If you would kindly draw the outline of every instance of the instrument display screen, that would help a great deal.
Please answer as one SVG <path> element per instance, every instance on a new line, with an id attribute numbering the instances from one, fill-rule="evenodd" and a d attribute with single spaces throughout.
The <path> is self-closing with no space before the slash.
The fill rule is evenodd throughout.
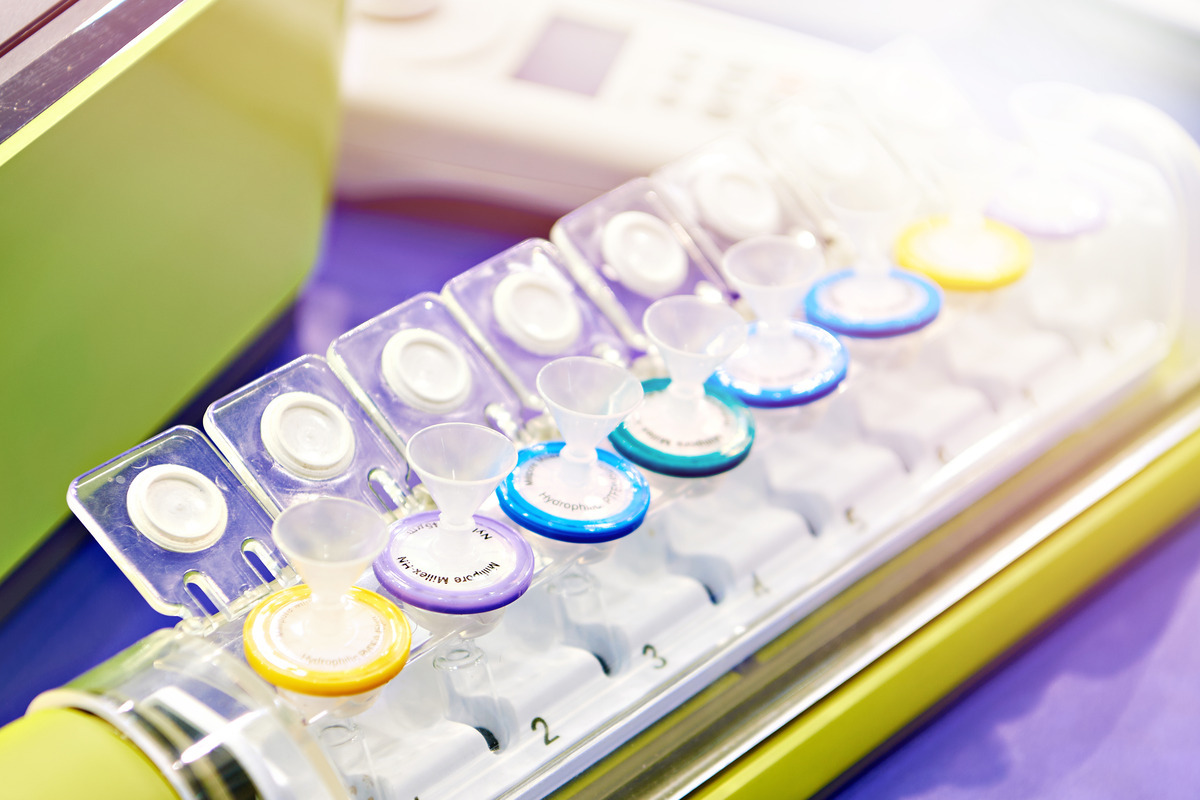
<path id="1" fill-rule="evenodd" d="M 594 25 L 562 17 L 552 17 L 515 74 L 516 78 L 589 96 L 595 96 L 628 37 L 624 31 Z"/>

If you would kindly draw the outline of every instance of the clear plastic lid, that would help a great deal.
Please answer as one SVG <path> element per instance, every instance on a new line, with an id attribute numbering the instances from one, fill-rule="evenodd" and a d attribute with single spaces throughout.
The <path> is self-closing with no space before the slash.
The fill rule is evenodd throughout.
<path id="1" fill-rule="evenodd" d="M 516 394 L 453 317 L 439 296 L 424 292 L 338 337 L 328 349 L 329 364 L 372 418 L 403 453 L 409 437 L 421 429 L 440 422 L 457 421 L 497 425 L 515 436 L 523 407 Z"/>
<path id="2" fill-rule="evenodd" d="M 651 176 L 656 185 L 661 187 L 686 221 L 691 234 L 711 262 L 720 266 L 722 254 L 735 243 L 753 237 L 775 234 L 793 234 L 813 229 L 815 221 L 786 190 L 777 173 L 749 141 L 739 135 L 722 139 L 656 170 Z"/>
<path id="3" fill-rule="evenodd" d="M 205 617 L 218 612 L 232 616 L 268 591 L 268 582 L 278 578 L 293 580 L 285 559 L 270 538 L 271 519 L 214 448 L 196 429 L 178 425 L 72 481 L 68 494 L 68 505 L 154 609 L 162 613 L 182 617 Z"/>
<path id="4" fill-rule="evenodd" d="M 365 502 L 384 512 L 396 509 L 401 498 L 387 495 L 380 487 L 408 487 L 408 466 L 325 361 L 319 356 L 305 355 L 211 404 L 205 415 L 205 428 L 247 486 L 257 493 L 265 506 L 277 511 L 316 495 L 344 497 Z"/>
<path id="5" fill-rule="evenodd" d="M 573 277 L 610 319 L 632 347 L 643 352 L 648 346 L 638 323 L 653 300 L 672 294 L 699 293 L 714 299 L 730 297 L 714 265 L 706 259 L 672 208 L 649 179 L 641 178 L 626 183 L 556 221 L 550 238 L 562 250 Z"/>
<path id="6" fill-rule="evenodd" d="M 449 306 L 465 329 L 477 337 L 483 350 L 509 379 L 529 408 L 544 408 L 535 388 L 537 374 L 549 358 L 568 356 L 597 356 L 621 365 L 630 363 L 631 350 L 599 308 L 570 280 L 560 252 L 548 241 L 530 238 L 448 281 L 443 290 Z"/>

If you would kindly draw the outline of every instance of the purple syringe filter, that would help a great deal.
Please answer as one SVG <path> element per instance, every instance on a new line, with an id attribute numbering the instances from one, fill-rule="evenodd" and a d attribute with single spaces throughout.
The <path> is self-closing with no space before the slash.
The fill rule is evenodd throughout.
<path id="1" fill-rule="evenodd" d="M 218 611 L 228 612 L 235 601 L 267 593 L 271 579 L 294 577 L 283 568 L 287 562 L 271 539 L 271 519 L 247 489 L 236 478 L 218 452 L 197 429 L 178 425 L 73 480 L 68 493 L 68 505 L 154 609 L 168 615 L 203 618 Z"/>
<path id="2" fill-rule="evenodd" d="M 556 222 L 550 237 L 562 252 L 572 276 L 613 323 L 632 348 L 642 353 L 648 347 L 639 323 L 650 304 L 664 296 L 693 293 L 715 300 L 730 300 L 731 294 L 714 265 L 704 256 L 669 203 L 649 179 L 639 177 L 576 209 Z"/>
<path id="3" fill-rule="evenodd" d="M 516 435 L 522 406 L 516 394 L 453 317 L 441 299 L 432 293 L 421 293 L 335 339 L 327 352 L 330 366 L 389 439 L 404 453 L 408 439 L 420 429 L 443 421 L 486 423 Z"/>
<path id="4" fill-rule="evenodd" d="M 474 513 L 482 502 L 512 470 L 518 458 L 512 442 L 494 430 L 467 423 L 443 423 L 420 430 L 409 439 L 409 459 L 440 511 L 411 515 L 393 526 L 391 542 L 373 566 L 380 584 L 401 601 L 416 608 L 443 614 L 478 614 L 502 608 L 526 592 L 532 579 L 535 558 L 528 543 L 509 525 Z"/>
<path id="5" fill-rule="evenodd" d="M 1046 239 L 1067 239 L 1098 231 L 1107 224 L 1109 207 L 1108 199 L 1099 188 L 1061 168 L 1047 165 L 1039 167 L 1028 167 L 1016 170 L 1007 177 L 989 203 L 987 211 L 989 216 L 1012 226 L 1028 236 Z"/>
<path id="6" fill-rule="evenodd" d="M 736 243 L 755 236 L 790 233 L 813 229 L 814 221 L 789 195 L 776 172 L 747 140 L 738 136 L 728 136 L 652 172 L 651 178 L 664 192 L 686 222 L 690 233 L 712 263 L 720 265 L 722 254 Z"/>
<path id="7" fill-rule="evenodd" d="M 450 280 L 442 290 L 448 306 L 466 330 L 476 337 L 483 351 L 520 394 L 526 407 L 540 411 L 545 407 L 536 393 L 537 372 L 551 359 L 566 356 L 594 356 L 625 367 L 631 361 L 631 350 L 599 308 L 570 280 L 560 252 L 548 241 L 530 238 Z"/>
<path id="8" fill-rule="evenodd" d="M 241 479 L 267 507 L 278 511 L 317 495 L 359 500 L 385 512 L 399 508 L 407 493 L 408 466 L 321 356 L 305 355 L 213 403 L 206 411 L 203 426 Z"/>
<path id="9" fill-rule="evenodd" d="M 434 511 L 411 515 L 393 526 L 391 543 L 374 563 L 375 575 L 382 586 L 403 603 L 432 612 L 458 615 L 483 613 L 505 607 L 528 590 L 533 575 L 534 559 L 531 547 L 513 528 L 502 522 L 482 515 L 474 515 L 469 539 L 460 541 L 461 549 L 448 541 L 445 531 L 439 529 L 440 512 Z"/>

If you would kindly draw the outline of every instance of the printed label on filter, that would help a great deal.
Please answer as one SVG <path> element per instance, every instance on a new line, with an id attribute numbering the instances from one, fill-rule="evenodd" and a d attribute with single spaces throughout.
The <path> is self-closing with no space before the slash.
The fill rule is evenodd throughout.
<path id="1" fill-rule="evenodd" d="M 574 520 L 600 520 L 615 516 L 626 510 L 633 501 L 634 488 L 627 478 L 610 465 L 598 460 L 591 467 L 591 473 L 586 484 L 579 487 L 566 486 L 559 477 L 563 460 L 557 456 L 543 455 L 525 462 L 515 471 L 514 482 L 524 499 L 539 510 L 556 517 Z"/>
<path id="2" fill-rule="evenodd" d="M 423 523 L 395 541 L 390 552 L 392 561 L 402 574 L 417 583 L 436 588 L 466 590 L 493 587 L 516 569 L 516 555 L 511 544 L 500 536 L 484 527 L 476 526 L 472 531 L 478 539 L 471 541 L 470 552 L 462 552 L 461 548 L 450 549 L 445 541 L 439 542 L 440 532 L 436 521 Z"/>
<path id="3" fill-rule="evenodd" d="M 798 336 L 790 335 L 781 337 L 773 337 L 769 340 L 751 338 L 744 349 L 733 355 L 724 365 L 725 372 L 733 378 L 761 387 L 785 387 L 812 382 L 814 377 L 822 374 L 832 366 L 833 357 L 829 352 Z"/>
<path id="4" fill-rule="evenodd" d="M 366 666 L 384 655 L 391 643 L 385 634 L 385 622 L 379 615 L 364 608 L 356 608 L 355 613 L 347 615 L 334 638 L 323 642 L 304 632 L 304 623 L 312 624 L 313 615 L 310 610 L 311 598 L 305 597 L 287 605 L 271 616 L 267 629 L 268 638 L 273 647 L 287 662 L 310 670 L 324 672 L 347 671 Z"/>
<path id="5" fill-rule="evenodd" d="M 855 278 L 830 283 L 820 288 L 819 302 L 821 306 L 835 310 L 838 315 L 846 319 L 867 322 L 876 320 L 904 318 L 918 313 L 928 302 L 928 297 L 915 286 L 907 281 L 889 279 Z"/>
<path id="6" fill-rule="evenodd" d="M 739 418 L 724 404 L 706 397 L 704 402 L 699 404 L 700 418 L 688 421 L 688 431 L 674 432 L 667 427 L 678 421 L 668 413 L 655 413 L 655 406 L 667 398 L 659 398 L 660 393 L 648 395 L 642 409 L 623 423 L 626 429 L 633 437 L 658 450 L 672 455 L 685 456 L 700 456 L 723 451 L 729 443 L 743 440 L 746 435 L 745 421 Z"/>

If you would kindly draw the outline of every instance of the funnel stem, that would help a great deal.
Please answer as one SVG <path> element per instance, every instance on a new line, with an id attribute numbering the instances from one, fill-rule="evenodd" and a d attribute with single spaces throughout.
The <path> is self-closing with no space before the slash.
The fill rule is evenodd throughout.
<path id="1" fill-rule="evenodd" d="M 865 278 L 876 279 L 886 277 L 890 271 L 891 267 L 890 261 L 882 251 L 871 242 L 863 250 L 862 257 L 855 263 L 855 272 Z"/>
<path id="2" fill-rule="evenodd" d="M 701 415 L 705 395 L 703 384 L 673 379 L 666 389 L 664 394 L 671 400 L 672 410 L 671 417 L 680 421 L 698 419 Z"/>
<path id="3" fill-rule="evenodd" d="M 327 588 L 320 590 L 310 585 L 311 593 L 311 614 L 305 618 L 305 636 L 316 639 L 323 639 L 336 635 L 344 629 L 346 608 L 343 590 L 331 591 Z"/>
<path id="4" fill-rule="evenodd" d="M 597 461 L 596 450 L 592 447 L 587 447 L 568 442 L 560 452 L 560 469 L 559 476 L 563 484 L 572 487 L 579 487 L 586 484 L 592 467 Z"/>
<path id="5" fill-rule="evenodd" d="M 431 548 L 435 556 L 439 558 L 452 558 L 470 550 L 478 543 L 474 531 L 475 526 L 473 517 L 468 515 L 465 519 L 453 518 L 443 510 L 438 522 L 437 537 Z"/>

